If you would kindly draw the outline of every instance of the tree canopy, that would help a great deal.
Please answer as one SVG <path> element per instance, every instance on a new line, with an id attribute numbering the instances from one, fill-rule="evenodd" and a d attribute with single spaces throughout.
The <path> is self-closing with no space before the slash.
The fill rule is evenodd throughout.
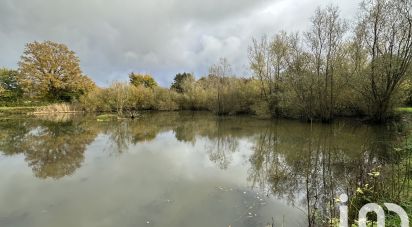
<path id="1" fill-rule="evenodd" d="M 183 93 L 184 91 L 184 82 L 187 80 L 193 81 L 195 80 L 194 76 L 190 73 L 189 73 L 183 72 L 185 73 L 180 73 L 176 74 L 176 75 L 173 82 L 171 86 L 171 90 L 172 89 L 180 93 Z"/>
<path id="2" fill-rule="evenodd" d="M 139 86 L 143 86 L 147 88 L 153 88 L 157 86 L 158 86 L 156 81 L 155 81 L 151 75 L 147 74 L 143 74 L 133 73 L 133 72 L 129 74 L 130 83 L 135 86 L 137 87 Z"/>
<path id="3" fill-rule="evenodd" d="M 20 98 L 22 97 L 23 92 L 18 79 L 18 71 L 4 68 L 0 69 L 0 101 L 15 102 Z"/>
<path id="4" fill-rule="evenodd" d="M 19 70 L 21 78 L 21 83 L 26 94 L 31 98 L 36 98 L 45 99 L 53 101 L 72 101 L 95 87 L 95 83 L 81 72 L 79 59 L 73 51 L 69 49 L 66 45 L 57 43 L 51 41 L 39 42 L 35 41 L 26 45 L 24 52 L 19 63 Z"/>

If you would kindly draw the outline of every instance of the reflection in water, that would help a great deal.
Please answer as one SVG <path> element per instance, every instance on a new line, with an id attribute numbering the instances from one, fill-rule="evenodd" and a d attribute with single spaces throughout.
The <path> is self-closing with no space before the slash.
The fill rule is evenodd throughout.
<path id="1" fill-rule="evenodd" d="M 216 120 L 216 130 L 214 134 L 210 136 L 211 138 L 210 142 L 207 149 L 211 161 L 215 162 L 221 169 L 227 169 L 231 161 L 230 158 L 230 154 L 234 152 L 238 149 L 238 140 L 229 134 L 226 134 L 224 129 L 225 125 L 224 121 L 220 120 Z"/>
<path id="2" fill-rule="evenodd" d="M 329 125 L 299 123 L 294 121 L 271 121 L 254 119 L 249 117 L 216 117 L 206 113 L 146 113 L 141 119 L 106 122 L 97 122 L 93 116 L 74 116 L 49 119 L 43 117 L 36 119 L 5 119 L 0 121 L 0 150 L 7 156 L 23 154 L 26 161 L 33 171 L 36 177 L 58 179 L 64 176 L 73 174 L 83 163 L 87 147 L 99 136 L 106 136 L 110 151 L 118 154 L 127 152 L 134 146 L 156 140 L 162 141 L 156 137 L 163 133 L 172 132 L 176 140 L 194 147 L 198 144 L 203 144 L 202 151 L 206 152 L 210 160 L 220 169 L 227 170 L 233 161 L 233 155 L 243 149 L 250 149 L 240 146 L 241 142 L 252 144 L 248 160 L 247 180 L 252 188 L 257 188 L 267 196 L 273 195 L 305 211 L 307 218 L 306 223 L 310 226 L 328 225 L 338 215 L 334 199 L 341 193 L 347 193 L 350 197 L 359 185 L 363 185 L 367 182 L 369 173 L 383 165 L 400 162 L 392 156 L 397 136 L 395 129 L 385 127 L 369 126 L 344 121 Z M 156 165 L 164 163 L 151 163 Z"/>
<path id="3" fill-rule="evenodd" d="M 274 194 L 281 198 L 285 198 L 292 203 L 299 202 L 306 205 L 309 226 L 317 226 L 321 223 L 330 224 L 333 218 L 338 216 L 334 199 L 344 192 L 353 196 L 353 190 L 363 183 L 369 173 L 378 166 L 385 163 L 380 157 L 390 150 L 393 139 L 393 135 L 381 129 L 364 126 L 353 127 L 343 123 L 331 125 L 304 125 L 290 122 L 286 124 L 277 124 L 273 127 L 262 131 L 257 137 L 254 153 L 250 159 L 253 165 L 251 170 L 249 179 L 257 186 L 266 190 L 268 194 Z"/>
<path id="4" fill-rule="evenodd" d="M 57 179 L 73 173 L 76 169 L 80 167 L 84 158 L 83 154 L 87 145 L 93 141 L 96 136 L 97 131 L 92 126 L 87 124 L 87 121 L 79 121 L 67 118 L 61 122 L 61 117 L 59 121 L 47 120 L 11 120 L 2 121 L 1 125 L 5 130 L 2 134 L 1 144 L 0 148 L 6 155 L 10 155 L 22 153 L 25 155 L 25 159 L 37 177 L 44 178 L 50 177 Z"/>

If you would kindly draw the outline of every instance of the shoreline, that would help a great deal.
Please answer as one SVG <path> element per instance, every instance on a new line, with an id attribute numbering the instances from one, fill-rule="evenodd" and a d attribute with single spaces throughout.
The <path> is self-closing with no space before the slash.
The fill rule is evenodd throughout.
<path id="1" fill-rule="evenodd" d="M 366 116 L 336 116 L 333 120 L 326 122 L 319 119 L 315 119 L 311 121 L 307 120 L 297 117 L 287 117 L 283 116 L 277 117 L 259 116 L 255 114 L 245 113 L 238 114 L 234 114 L 220 115 L 207 110 L 137 110 L 133 112 L 138 114 L 164 112 L 182 112 L 205 113 L 209 113 L 218 117 L 234 117 L 238 116 L 247 117 L 265 120 L 290 120 L 311 123 L 331 124 L 335 121 L 344 120 L 348 120 L 361 123 L 367 124 L 384 125 L 391 122 L 397 122 L 401 121 L 405 117 L 412 113 L 412 107 L 399 107 L 394 110 L 398 115 L 391 120 L 385 122 L 377 123 L 369 120 L 364 117 Z M 119 115 L 116 111 L 93 111 L 91 112 L 83 110 L 53 110 L 49 111 L 45 110 L 49 106 L 17 106 L 13 107 L 0 107 L 0 117 L 4 117 L 14 115 L 41 116 L 53 115 L 58 114 L 91 114 L 97 117 L 101 115 L 112 115 L 122 119 L 134 119 L 134 117 L 129 116 L 125 113 Z"/>

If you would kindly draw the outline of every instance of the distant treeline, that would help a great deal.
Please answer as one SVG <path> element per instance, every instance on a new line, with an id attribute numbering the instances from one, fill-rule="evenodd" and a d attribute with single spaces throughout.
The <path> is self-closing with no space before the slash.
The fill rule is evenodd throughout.
<path id="1" fill-rule="evenodd" d="M 151 75 L 130 73 L 130 83 L 114 82 L 109 88 L 99 88 L 86 76 L 81 72 L 78 57 L 64 45 L 49 41 L 28 43 L 20 61 L 18 70 L 3 69 L 0 73 L 0 101 L 7 105 L 31 102 L 71 102 L 77 104 L 87 111 L 115 111 L 121 114 L 138 110 L 209 110 L 221 115 L 246 113 L 272 117 L 285 117 L 329 121 L 338 116 L 363 116 L 371 120 L 382 122 L 393 117 L 395 107 L 404 104 L 411 104 L 412 85 L 410 76 L 412 72 L 412 0 L 366 0 L 360 4 L 359 17 L 349 23 L 340 17 L 338 8 L 333 6 L 317 9 L 311 20 L 311 28 L 304 32 L 294 33 L 280 32 L 272 37 L 263 37 L 252 41 L 248 51 L 252 75 L 242 78 L 233 74 L 230 65 L 226 59 L 220 59 L 217 64 L 211 66 L 208 75 L 197 79 L 190 73 L 177 73 L 171 88 L 160 88 Z"/>

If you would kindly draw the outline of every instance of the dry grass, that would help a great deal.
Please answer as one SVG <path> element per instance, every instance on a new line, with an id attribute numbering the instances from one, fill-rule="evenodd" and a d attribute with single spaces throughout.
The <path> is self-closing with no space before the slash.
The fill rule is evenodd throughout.
<path id="1" fill-rule="evenodd" d="M 73 113 L 80 112 L 82 111 L 78 110 L 72 105 L 64 103 L 60 103 L 56 104 L 53 104 L 46 106 L 38 108 L 32 113 L 35 114 L 44 114 L 61 113 Z"/>

